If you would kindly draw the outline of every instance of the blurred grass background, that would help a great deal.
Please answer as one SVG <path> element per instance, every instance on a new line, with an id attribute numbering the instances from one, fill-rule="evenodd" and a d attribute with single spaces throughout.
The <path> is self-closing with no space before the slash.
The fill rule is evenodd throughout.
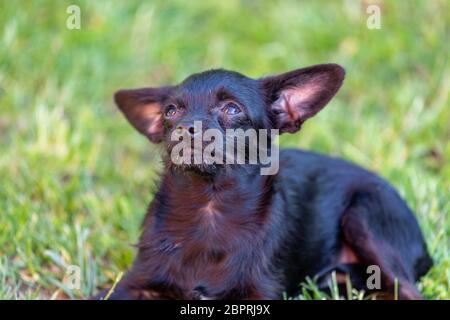
<path id="1" fill-rule="evenodd" d="M 305 125 L 301 134 L 282 136 L 281 145 L 305 148 L 346 158 L 381 174 L 396 186 L 416 213 L 436 264 L 420 284 L 421 291 L 427 299 L 450 299 L 450 259 L 449 255 L 450 223 L 450 63 L 450 6 L 447 0 L 425 1 L 380 1 L 382 24 L 381 30 L 367 30 L 365 9 L 369 1 L 147 1 L 0 1 L 0 298 L 86 298 L 100 288 L 110 286 L 119 272 L 127 269 L 133 260 L 134 250 L 130 244 L 135 243 L 159 168 L 159 152 L 129 126 L 113 106 L 112 93 L 119 88 L 174 83 L 195 72 L 222 66 L 255 77 L 319 63 L 337 62 L 347 69 L 346 83 L 338 95 L 322 113 Z M 70 290 L 63 280 L 67 264 L 82 266 L 81 290 Z M 81 7 L 81 30 L 66 29 L 67 6 L 75 4 Z"/>

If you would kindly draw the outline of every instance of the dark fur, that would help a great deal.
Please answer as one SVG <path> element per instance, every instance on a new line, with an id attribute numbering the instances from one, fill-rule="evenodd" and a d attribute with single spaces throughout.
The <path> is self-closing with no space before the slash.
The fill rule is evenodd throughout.
<path id="1" fill-rule="evenodd" d="M 202 298 L 225 299 L 278 299 L 284 291 L 291 295 L 298 293 L 298 284 L 308 276 L 323 275 L 342 266 L 338 256 L 345 246 L 349 247 L 358 258 L 358 264 L 347 269 L 356 288 L 365 289 L 365 265 L 378 264 L 382 271 L 382 291 L 393 295 L 394 279 L 398 278 L 400 285 L 400 297 L 407 299 L 421 298 L 413 284 L 432 266 L 425 244 L 414 215 L 392 187 L 381 178 L 361 168 L 341 160 L 299 150 L 282 150 L 279 173 L 274 176 L 260 176 L 258 165 L 223 166 L 218 165 L 174 166 L 165 155 L 165 168 L 158 191 L 148 210 L 139 244 L 139 252 L 131 269 L 112 294 L 111 299 L 159 299 L 170 298 L 193 299 Z M 168 134 L 176 126 L 203 119 L 206 127 L 224 128 L 279 128 L 281 132 L 296 132 L 305 120 L 319 111 L 340 88 L 344 76 L 343 69 L 336 65 L 319 65 L 276 76 L 254 80 L 234 72 L 216 70 L 193 75 L 178 86 L 121 91 L 116 94 L 116 102 L 133 125 L 153 142 L 163 142 L 171 150 Z M 246 110 L 242 115 L 226 118 L 209 107 L 225 99 L 236 101 Z M 182 115 L 173 121 L 148 115 L 173 101 L 184 106 Z M 294 105 L 289 94 L 299 95 L 301 102 Z M 293 93 L 299 87 L 302 91 Z"/>

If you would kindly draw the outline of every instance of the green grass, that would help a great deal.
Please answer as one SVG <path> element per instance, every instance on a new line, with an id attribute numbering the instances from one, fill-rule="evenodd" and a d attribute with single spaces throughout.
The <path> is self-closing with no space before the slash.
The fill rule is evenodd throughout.
<path id="1" fill-rule="evenodd" d="M 450 124 L 450 26 L 450 7 L 448 1 L 382 1 L 382 30 L 367 30 L 364 5 L 358 1 L 160 1 L 76 1 L 1 1 L 0 27 L 0 299 L 86 298 L 99 288 L 111 286 L 118 275 L 130 266 L 135 252 L 130 244 L 136 242 L 147 203 L 151 200 L 159 167 L 159 150 L 150 145 L 129 126 L 113 105 L 112 94 L 117 88 L 174 83 L 194 72 L 217 67 L 233 69 L 254 77 L 324 62 L 341 63 L 347 70 L 346 82 L 340 93 L 322 113 L 305 125 L 302 133 L 283 137 L 281 145 L 300 147 L 343 157 L 378 172 L 396 186 L 416 213 L 436 265 L 420 283 L 421 291 L 427 299 L 450 299 Z M 82 272 L 81 290 L 69 290 L 63 279 L 67 265 L 80 265 Z M 75 3 L 81 7 L 82 30 L 66 30 L 66 7 Z M 305 295 L 299 298 L 322 298 L 316 295 Z"/>

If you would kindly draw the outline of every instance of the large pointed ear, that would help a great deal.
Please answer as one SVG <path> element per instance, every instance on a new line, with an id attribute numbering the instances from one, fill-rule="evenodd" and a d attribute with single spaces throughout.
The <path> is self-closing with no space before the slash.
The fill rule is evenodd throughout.
<path id="1" fill-rule="evenodd" d="M 152 143 L 158 143 L 162 141 L 164 132 L 163 131 L 162 102 L 169 94 L 173 87 L 162 87 L 160 88 L 144 88 L 128 90 L 121 90 L 115 93 L 114 100 L 127 119 L 137 130 L 148 138 Z"/>
<path id="2" fill-rule="evenodd" d="M 342 85 L 345 76 L 345 72 L 343 68 L 336 64 L 322 64 L 296 70 L 279 75 L 266 77 L 259 80 L 262 88 L 269 102 L 271 111 L 275 118 L 276 126 L 281 133 L 286 132 L 292 133 L 298 131 L 304 121 L 313 116 L 323 108 L 331 99 Z"/>

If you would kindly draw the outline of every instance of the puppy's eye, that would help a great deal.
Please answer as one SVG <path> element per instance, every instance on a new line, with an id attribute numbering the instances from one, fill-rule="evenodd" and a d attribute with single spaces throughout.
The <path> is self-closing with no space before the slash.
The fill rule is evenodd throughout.
<path id="1" fill-rule="evenodd" d="M 222 110 L 225 113 L 229 115 L 235 115 L 241 112 L 241 109 L 234 103 L 227 103 Z"/>
<path id="2" fill-rule="evenodd" d="M 174 116 L 177 112 L 177 107 L 173 105 L 170 105 L 166 107 L 165 111 L 165 115 L 166 117 L 170 117 Z"/>

